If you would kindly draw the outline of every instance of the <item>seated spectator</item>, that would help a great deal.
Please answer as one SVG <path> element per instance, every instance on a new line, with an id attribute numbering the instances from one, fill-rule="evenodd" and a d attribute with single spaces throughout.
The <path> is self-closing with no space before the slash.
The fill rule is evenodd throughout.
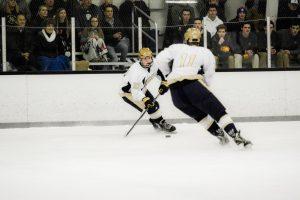
<path id="1" fill-rule="evenodd" d="M 108 56 L 111 58 L 112 62 L 118 62 L 118 58 L 116 52 L 120 52 L 121 56 L 120 61 L 125 62 L 129 48 L 129 40 L 125 35 L 122 22 L 117 18 L 113 16 L 113 8 L 109 6 L 105 8 L 105 13 L 104 11 L 105 18 L 102 24 L 104 29 L 103 29 L 105 41 L 106 44 L 108 49 Z"/>
<path id="2" fill-rule="evenodd" d="M 33 27 L 33 34 L 35 35 L 40 31 L 41 31 L 42 28 L 45 20 L 47 19 L 48 13 L 47 7 L 43 5 L 41 5 L 38 10 L 37 16 L 32 18 L 34 19 L 31 21 L 31 25 L 29 26 Z"/>
<path id="3" fill-rule="evenodd" d="M 223 22 L 222 20 L 218 18 L 217 7 L 215 4 L 210 4 L 212 5 L 209 5 L 207 16 L 203 18 L 203 21 L 205 25 L 208 32 L 210 32 L 212 38 L 214 36 L 217 30 L 216 27 L 221 24 L 223 24 Z"/>
<path id="4" fill-rule="evenodd" d="M 279 3 L 278 13 L 278 17 L 276 25 L 277 30 L 284 29 L 288 29 L 291 27 L 291 23 L 293 23 L 293 20 L 297 20 L 299 24 L 300 18 L 300 9 L 299 0 L 288 0 L 288 2 L 285 1 L 283 5 L 283 3 Z M 293 19 L 290 18 L 295 18 Z"/>
<path id="5" fill-rule="evenodd" d="M 31 16 L 31 13 L 27 4 L 25 0 L 16 0 L 16 4 L 18 5 L 20 13 L 24 14 L 26 18 L 26 20 L 30 20 Z M 0 8 L 1 6 L 1 9 L 5 10 L 6 6 L 5 6 L 9 0 L 3 0 L 1 3 Z"/>
<path id="6" fill-rule="evenodd" d="M 246 8 L 242 7 L 241 7 L 237 9 L 237 16 L 233 19 L 229 21 L 226 25 L 228 28 L 228 32 L 232 32 L 236 33 L 236 34 L 240 32 L 241 28 L 241 25 L 245 22 L 246 18 L 247 12 Z"/>
<path id="7" fill-rule="evenodd" d="M 195 15 L 194 8 L 187 4 L 169 4 L 168 11 L 166 29 L 164 35 L 164 42 L 163 46 L 166 47 L 171 46 L 169 45 L 173 44 L 173 40 L 170 38 L 173 38 L 173 32 L 177 27 L 180 23 L 181 18 L 182 10 L 189 10 L 190 12 L 190 18 L 193 19 L 194 19 Z"/>
<path id="8" fill-rule="evenodd" d="M 300 27 L 298 22 L 297 21 L 293 21 L 290 26 L 290 29 L 285 30 L 281 30 L 280 37 L 280 51 L 277 55 L 279 60 L 278 63 L 279 67 L 283 67 L 285 68 L 290 67 L 290 60 L 295 61 L 299 64 L 300 64 Z"/>
<path id="9" fill-rule="evenodd" d="M 79 1 L 75 0 L 56 0 L 55 3 L 55 7 L 58 8 L 64 8 L 66 10 L 68 18 L 73 17 L 75 17 L 76 13 L 77 8 L 78 10 L 79 5 Z"/>
<path id="10" fill-rule="evenodd" d="M 180 22 L 180 17 L 182 13 L 182 10 L 189 10 L 191 14 L 191 19 L 194 19 L 195 17 L 195 13 L 194 8 L 187 4 L 169 4 L 168 11 L 167 26 L 175 26 L 179 24 Z"/>
<path id="11" fill-rule="evenodd" d="M 181 20 L 178 26 L 173 28 L 171 38 L 169 38 L 172 42 L 170 43 L 183 43 L 184 39 L 184 35 L 187 29 L 193 26 L 193 19 L 191 19 L 191 14 L 189 10 L 187 9 L 183 9 L 181 15 Z"/>
<path id="12" fill-rule="evenodd" d="M 47 8 L 48 12 L 48 18 L 54 18 L 54 17 L 56 13 L 57 8 L 56 8 L 55 4 L 55 0 L 45 0 L 44 3 L 44 4 Z"/>
<path id="13" fill-rule="evenodd" d="M 104 2 L 100 5 L 101 15 L 102 17 L 104 14 L 105 7 L 109 5 L 109 6 L 113 8 L 114 16 L 119 17 L 119 11 L 118 7 L 113 4 L 113 0 L 104 0 Z"/>
<path id="14" fill-rule="evenodd" d="M 37 67 L 34 56 L 32 54 L 32 35 L 29 29 L 26 28 L 26 20 L 25 15 L 21 14 L 20 13 L 17 17 L 17 27 L 14 28 L 9 31 L 7 35 L 7 59 L 13 66 L 15 68 L 19 71 L 25 72 L 26 71 L 37 71 Z"/>
<path id="15" fill-rule="evenodd" d="M 267 66 L 267 22 L 265 22 L 264 25 L 264 31 L 262 32 L 257 33 L 258 52 L 259 58 L 259 66 L 263 68 L 266 68 Z M 277 33 L 274 29 L 274 23 L 272 20 L 270 23 L 271 41 L 271 54 L 273 59 L 276 55 L 279 49 L 279 45 L 278 40 L 279 42 L 279 37 Z"/>
<path id="16" fill-rule="evenodd" d="M 75 26 L 82 28 L 88 27 L 90 24 L 90 19 L 93 17 L 99 17 L 99 8 L 94 4 L 92 4 L 92 0 L 82 0 L 82 2 L 78 9 L 76 13 L 76 19 L 77 25 Z"/>
<path id="17" fill-rule="evenodd" d="M 241 51 L 242 57 L 243 66 L 248 67 L 249 67 L 250 62 L 252 67 L 253 68 L 258 68 L 259 66 L 259 57 L 257 53 L 257 35 L 256 37 L 255 33 L 251 32 L 251 25 L 249 22 L 245 22 L 242 26 L 241 28 L 241 32 L 237 35 L 237 42 L 240 47 Z M 241 61 L 237 61 L 239 60 L 235 61 L 240 64 L 237 65 L 238 69 L 242 65 Z"/>
<path id="18" fill-rule="evenodd" d="M 104 35 L 102 29 L 101 29 L 99 21 L 97 17 L 92 17 L 91 19 L 91 23 L 90 27 L 84 29 L 84 30 L 81 36 L 81 47 L 84 54 L 83 53 L 83 58 L 88 61 L 92 61 L 96 62 L 103 61 L 107 62 L 107 53 L 108 51 L 104 41 Z"/>
<path id="19" fill-rule="evenodd" d="M 204 47 L 204 42 L 205 38 L 204 37 L 204 33 L 202 21 L 200 18 L 196 18 L 194 19 L 194 23 L 193 27 L 199 29 L 201 34 L 200 46 Z M 211 39 L 212 40 L 211 36 L 209 32 L 207 32 L 207 48 L 210 49 L 212 48 L 212 43 Z"/>
<path id="20" fill-rule="evenodd" d="M 59 37 L 62 42 L 64 47 L 64 51 L 71 51 L 71 29 L 67 14 L 66 10 L 63 8 L 58 8 L 54 18 L 56 26 L 56 31 L 57 37 Z"/>
<path id="21" fill-rule="evenodd" d="M 217 10 L 218 16 L 223 22 L 227 21 L 225 15 L 225 3 L 228 1 L 226 0 L 208 0 L 206 4 L 206 8 L 209 8 L 209 5 L 213 4 L 217 6 Z"/>
<path id="22" fill-rule="evenodd" d="M 239 48 L 235 42 L 232 38 L 227 32 L 227 27 L 223 24 L 222 24 L 217 27 L 217 34 L 214 35 L 212 39 L 212 51 L 216 58 L 216 62 L 218 67 L 225 68 L 234 68 L 235 66 L 235 54 L 239 53 Z"/>
<path id="23" fill-rule="evenodd" d="M 21 13 L 20 10 L 19 6 L 16 1 L 17 0 L 5 0 L 3 4 L 2 11 L 3 16 L 7 17 L 6 18 L 6 25 L 9 26 L 13 26 L 17 25 L 17 15 Z"/>
<path id="24" fill-rule="evenodd" d="M 70 62 L 69 58 L 65 56 L 64 48 L 62 42 L 59 37 L 58 38 L 54 29 L 55 25 L 55 21 L 51 19 L 47 19 L 44 24 L 46 25 L 43 27 L 42 31 L 40 31 L 35 39 L 34 46 L 34 52 L 37 57 L 37 61 L 38 63 L 41 67 L 42 71 L 51 71 L 70 70 L 70 67 L 69 62 Z"/>
<path id="25" fill-rule="evenodd" d="M 39 10 L 40 6 L 44 5 L 45 3 L 44 1 L 46 0 L 30 0 L 29 7 L 30 10 L 32 14 L 33 18 L 34 19 Z"/>

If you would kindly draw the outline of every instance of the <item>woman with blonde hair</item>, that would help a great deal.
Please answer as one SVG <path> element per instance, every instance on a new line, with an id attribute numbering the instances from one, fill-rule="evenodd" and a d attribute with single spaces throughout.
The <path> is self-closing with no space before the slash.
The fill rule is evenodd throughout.
<path id="1" fill-rule="evenodd" d="M 16 1 L 17 0 L 7 0 L 5 1 L 4 1 L 2 9 L 3 14 L 6 18 L 6 25 L 11 26 L 16 26 L 17 24 L 17 17 L 19 13 L 20 15 L 20 9 Z"/>

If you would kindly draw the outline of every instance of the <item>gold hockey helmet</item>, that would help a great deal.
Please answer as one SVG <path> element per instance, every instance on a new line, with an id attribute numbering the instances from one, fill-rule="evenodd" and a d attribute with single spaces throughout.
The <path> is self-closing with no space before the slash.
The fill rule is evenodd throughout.
<path id="1" fill-rule="evenodd" d="M 148 48 L 142 48 L 141 50 L 140 48 L 139 54 L 139 58 L 142 59 L 148 57 L 153 57 L 153 55 L 152 51 Z"/>
<path id="2" fill-rule="evenodd" d="M 200 43 L 201 35 L 201 33 L 199 29 L 195 28 L 190 28 L 185 32 L 184 37 L 185 41 L 188 43 Z"/>

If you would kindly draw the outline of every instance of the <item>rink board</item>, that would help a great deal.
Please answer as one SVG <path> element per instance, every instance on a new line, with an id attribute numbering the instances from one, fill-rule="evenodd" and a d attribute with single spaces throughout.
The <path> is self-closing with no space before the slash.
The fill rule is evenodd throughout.
<path id="1" fill-rule="evenodd" d="M 38 122 L 42 123 L 53 122 L 118 122 L 135 120 L 140 114 L 123 102 L 119 95 L 122 74 L 53 74 L 51 75 L 12 75 L 0 77 L 0 123 L 34 123 Z M 244 118 L 263 117 L 296 117 L 300 115 L 300 94 L 299 90 L 300 80 L 300 71 L 264 71 L 260 72 L 220 72 L 216 73 L 211 89 L 224 104 L 228 108 L 228 112 L 234 117 Z M 174 119 L 186 119 L 187 117 L 176 109 L 172 104 L 169 91 L 166 95 L 159 97 L 162 111 L 167 118 Z M 156 91 L 159 82 L 155 79 L 149 87 L 151 91 Z"/>

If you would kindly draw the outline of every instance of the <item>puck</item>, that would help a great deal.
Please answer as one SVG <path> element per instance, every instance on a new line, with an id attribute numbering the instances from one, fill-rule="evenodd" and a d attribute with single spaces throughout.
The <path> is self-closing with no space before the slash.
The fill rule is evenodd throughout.
<path id="1" fill-rule="evenodd" d="M 166 138 L 170 138 L 172 136 L 168 134 L 165 135 Z"/>

